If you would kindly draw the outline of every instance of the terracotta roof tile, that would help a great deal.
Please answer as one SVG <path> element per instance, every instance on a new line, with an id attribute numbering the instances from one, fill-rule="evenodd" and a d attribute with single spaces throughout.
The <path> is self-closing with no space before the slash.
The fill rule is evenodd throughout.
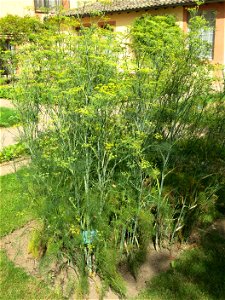
<path id="1" fill-rule="evenodd" d="M 98 11 L 103 12 L 118 12 L 127 11 L 138 10 L 154 8 L 163 7 L 182 5 L 186 5 L 195 3 L 195 1 L 193 0 L 111 0 L 110 3 L 106 4 L 102 2 L 97 2 L 90 4 L 83 4 L 80 8 L 73 12 L 72 11 L 68 14 L 72 15 L 75 14 L 87 15 L 91 13 L 92 12 Z M 216 2 L 213 0 L 205 1 L 208 2 Z"/>

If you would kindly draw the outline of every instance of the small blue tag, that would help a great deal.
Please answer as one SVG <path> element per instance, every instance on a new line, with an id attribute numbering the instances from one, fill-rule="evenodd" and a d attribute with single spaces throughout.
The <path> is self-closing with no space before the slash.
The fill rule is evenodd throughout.
<path id="1" fill-rule="evenodd" d="M 91 244 L 96 236 L 96 231 L 94 230 L 90 230 L 92 231 L 83 231 L 82 234 L 84 244 Z"/>

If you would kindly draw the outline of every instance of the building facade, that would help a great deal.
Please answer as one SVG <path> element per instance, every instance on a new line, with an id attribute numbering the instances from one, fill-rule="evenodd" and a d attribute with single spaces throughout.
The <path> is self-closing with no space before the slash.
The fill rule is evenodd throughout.
<path id="1" fill-rule="evenodd" d="M 46 9 L 53 13 L 54 13 L 56 7 L 60 6 L 67 10 L 70 16 L 81 16 L 82 22 L 85 26 L 89 26 L 93 21 L 98 23 L 100 27 L 103 26 L 107 23 L 114 26 L 115 31 L 120 32 L 124 32 L 131 25 L 135 18 L 139 17 L 144 14 L 159 15 L 169 15 L 171 14 L 175 16 L 179 25 L 184 31 L 188 31 L 188 26 L 189 14 L 188 9 L 194 5 L 196 1 L 186 0 L 103 0 L 30 0 L 0 0 L 0 17 L 4 17 L 8 14 L 23 16 L 28 15 L 37 15 L 42 17 L 46 11 Z M 199 11 L 210 21 L 210 30 L 203 31 L 201 36 L 211 44 L 211 50 L 209 58 L 213 63 L 225 64 L 225 0 L 205 0 L 205 4 L 200 6 Z M 93 11 L 103 12 L 107 18 L 107 22 L 98 20 L 100 19 L 91 17 Z"/>
<path id="2" fill-rule="evenodd" d="M 94 21 L 98 22 L 100 27 L 104 23 L 96 18 L 91 17 L 91 13 L 96 11 L 103 12 L 107 18 L 108 22 L 104 22 L 114 26 L 115 31 L 120 32 L 124 32 L 131 25 L 135 18 L 142 16 L 143 14 L 160 15 L 174 15 L 176 18 L 179 25 L 184 31 L 188 31 L 189 10 L 187 10 L 195 5 L 195 1 L 185 0 L 112 0 L 106 4 L 102 2 L 96 1 L 89 4 L 85 2 L 81 3 L 77 10 L 70 13 L 71 16 L 79 14 L 82 19 L 82 23 L 86 26 L 88 26 Z M 214 63 L 225 64 L 225 0 L 216 1 L 214 0 L 206 0 L 204 5 L 201 5 L 199 9 L 199 13 L 204 15 L 210 24 L 210 29 L 202 31 L 201 37 L 210 43 L 211 47 L 209 58 Z"/>
<path id="3" fill-rule="evenodd" d="M 68 9 L 76 9 L 78 6 L 78 0 L 0 0 L 0 17 L 3 17 L 9 14 L 13 15 L 17 15 L 22 17 L 26 15 L 31 15 L 31 16 L 43 14 L 46 9 L 54 12 L 55 7 L 59 7 L 59 6 L 63 7 L 67 10 Z"/>

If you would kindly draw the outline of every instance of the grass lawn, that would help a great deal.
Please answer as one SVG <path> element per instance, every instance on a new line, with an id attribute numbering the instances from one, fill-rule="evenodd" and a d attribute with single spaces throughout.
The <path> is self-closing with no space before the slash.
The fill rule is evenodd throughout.
<path id="1" fill-rule="evenodd" d="M 141 293 L 137 299 L 166 300 L 225 300 L 225 237 L 220 236 L 217 232 L 210 232 L 203 236 L 199 247 L 188 250 L 181 255 L 181 257 L 174 262 L 169 270 L 152 279 L 148 284 L 146 289 Z"/>
<path id="2" fill-rule="evenodd" d="M 32 208 L 29 203 L 29 199 L 27 191 L 31 186 L 26 168 L 20 170 L 16 173 L 0 177 L 1 183 L 0 220 L 0 237 L 1 237 L 22 226 L 28 222 L 29 220 L 33 218 Z M 49 289 L 46 284 L 35 278 L 29 275 L 22 269 L 15 266 L 7 257 L 4 251 L 0 251 L 0 299 L 5 300 L 20 300 L 47 299 L 52 300 L 63 299 L 62 296 L 59 296 Z"/>
<path id="3" fill-rule="evenodd" d="M 0 98 L 11 99 L 12 99 L 12 93 L 14 89 L 14 87 L 13 86 L 9 84 L 4 84 L 6 85 L 2 84 L 4 85 L 0 85 Z"/>
<path id="4" fill-rule="evenodd" d="M 14 264 L 10 261 L 8 259 L 3 251 L 0 251 L 0 284 L 1 290 L 0 299 L 5 300 L 26 300 L 43 299 L 48 300 L 46 299 L 53 300 L 62 299 L 62 298 L 46 287 L 44 283 L 26 274 L 23 270 L 19 268 L 14 266 Z"/>
<path id="5" fill-rule="evenodd" d="M 18 114 L 16 110 L 11 108 L 1 107 L 0 108 L 0 127 L 10 127 L 19 123 L 20 122 Z"/>
<path id="6" fill-rule="evenodd" d="M 20 170 L 16 173 L 0 177 L 1 182 L 0 193 L 0 237 L 1 237 L 20 227 L 29 221 L 32 217 L 32 212 L 30 206 L 30 202 L 28 196 L 28 188 L 31 188 L 31 184 L 29 182 L 29 178 L 26 176 L 27 174 L 26 168 Z"/>

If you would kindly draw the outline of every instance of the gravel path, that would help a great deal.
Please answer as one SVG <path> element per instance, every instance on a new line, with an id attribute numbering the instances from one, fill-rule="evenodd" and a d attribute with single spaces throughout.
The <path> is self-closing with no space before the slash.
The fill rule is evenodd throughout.
<path id="1" fill-rule="evenodd" d="M 5 99 L 0 98 L 0 105 L 1 107 L 14 108 L 14 105 L 11 100 Z"/>

